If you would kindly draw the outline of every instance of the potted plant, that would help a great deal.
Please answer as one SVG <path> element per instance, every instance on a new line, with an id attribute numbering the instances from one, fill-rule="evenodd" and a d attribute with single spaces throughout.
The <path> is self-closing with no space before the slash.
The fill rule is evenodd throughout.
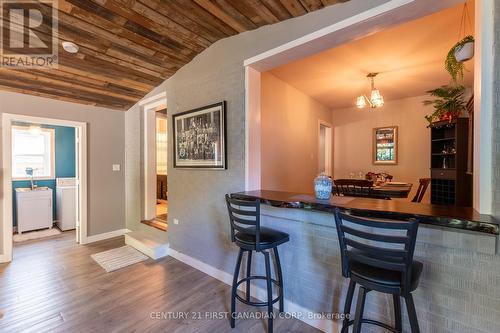
<path id="1" fill-rule="evenodd" d="M 433 122 L 446 120 L 450 122 L 460 116 L 462 112 L 466 110 L 466 104 L 464 97 L 465 87 L 461 85 L 446 85 L 435 89 L 427 91 L 427 93 L 436 98 L 432 100 L 427 100 L 423 101 L 423 105 L 431 105 L 435 108 L 432 114 L 425 116 L 431 126 Z"/>
<path id="2" fill-rule="evenodd" d="M 451 76 L 454 82 L 456 82 L 458 77 L 463 78 L 464 62 L 471 59 L 474 54 L 474 36 L 469 35 L 464 38 L 455 44 L 449 51 L 446 58 L 445 63 L 445 67 L 448 72 Z"/>

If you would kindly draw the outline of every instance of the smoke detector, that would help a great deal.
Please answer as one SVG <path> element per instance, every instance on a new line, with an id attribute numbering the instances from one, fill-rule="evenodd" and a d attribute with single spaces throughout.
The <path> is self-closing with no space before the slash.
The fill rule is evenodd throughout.
<path id="1" fill-rule="evenodd" d="M 65 41 L 63 41 L 62 44 L 63 49 L 67 52 L 70 53 L 77 53 L 79 49 L 78 45 L 74 44 L 76 43 Z"/>

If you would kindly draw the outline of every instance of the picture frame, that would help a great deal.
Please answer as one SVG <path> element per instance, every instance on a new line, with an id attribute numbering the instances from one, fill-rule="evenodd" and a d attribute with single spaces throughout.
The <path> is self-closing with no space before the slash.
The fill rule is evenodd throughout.
<path id="1" fill-rule="evenodd" d="M 379 127 L 373 129 L 373 164 L 380 165 L 398 165 L 398 126 L 387 126 L 385 127 Z"/>
<path id="2" fill-rule="evenodd" d="M 173 160 L 174 168 L 223 170 L 227 169 L 226 138 L 226 101 L 217 103 L 179 113 L 172 116 L 173 132 L 173 150 L 174 156 Z"/>

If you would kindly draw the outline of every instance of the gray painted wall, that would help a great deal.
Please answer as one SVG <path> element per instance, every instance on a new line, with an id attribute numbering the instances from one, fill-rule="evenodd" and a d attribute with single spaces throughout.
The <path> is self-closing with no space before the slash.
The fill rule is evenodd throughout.
<path id="1" fill-rule="evenodd" d="M 243 61 L 253 56 L 363 11 L 384 3 L 389 0 L 353 0 L 346 3 L 337 5 L 297 18 L 234 36 L 217 42 L 199 55 L 153 91 L 148 94 L 146 98 L 167 90 L 167 111 L 169 115 L 223 100 L 227 100 L 228 154 L 228 171 L 193 171 L 174 169 L 169 160 L 169 240 L 172 247 L 226 271 L 232 271 L 233 258 L 226 228 L 227 222 L 223 204 L 223 193 L 244 190 L 244 149 L 245 145 L 244 104 L 244 72 Z M 166 234 L 140 223 L 141 211 L 141 127 L 142 119 L 140 106 L 137 104 L 126 112 L 126 224 L 128 229 L 146 231 L 166 238 Z M 172 218 L 179 218 L 180 224 L 175 226 L 172 222 Z M 169 144 L 169 156 L 172 156 L 172 148 Z M 195 230 L 199 236 L 195 236 Z"/>
<path id="2" fill-rule="evenodd" d="M 84 105 L 32 96 L 6 92 L 0 92 L 0 114 L 8 113 L 85 122 L 87 123 L 88 175 L 88 235 L 94 235 L 125 228 L 125 181 L 123 168 L 125 160 L 125 135 L 124 131 L 125 119 L 125 112 L 103 108 Z M 112 164 L 122 164 L 122 172 L 112 172 Z"/>

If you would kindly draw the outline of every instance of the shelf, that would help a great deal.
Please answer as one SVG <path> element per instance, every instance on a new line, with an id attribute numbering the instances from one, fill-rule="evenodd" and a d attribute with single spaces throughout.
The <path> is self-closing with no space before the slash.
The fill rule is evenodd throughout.
<path id="1" fill-rule="evenodd" d="M 432 156 L 452 156 L 456 155 L 456 153 L 432 153 Z"/>

